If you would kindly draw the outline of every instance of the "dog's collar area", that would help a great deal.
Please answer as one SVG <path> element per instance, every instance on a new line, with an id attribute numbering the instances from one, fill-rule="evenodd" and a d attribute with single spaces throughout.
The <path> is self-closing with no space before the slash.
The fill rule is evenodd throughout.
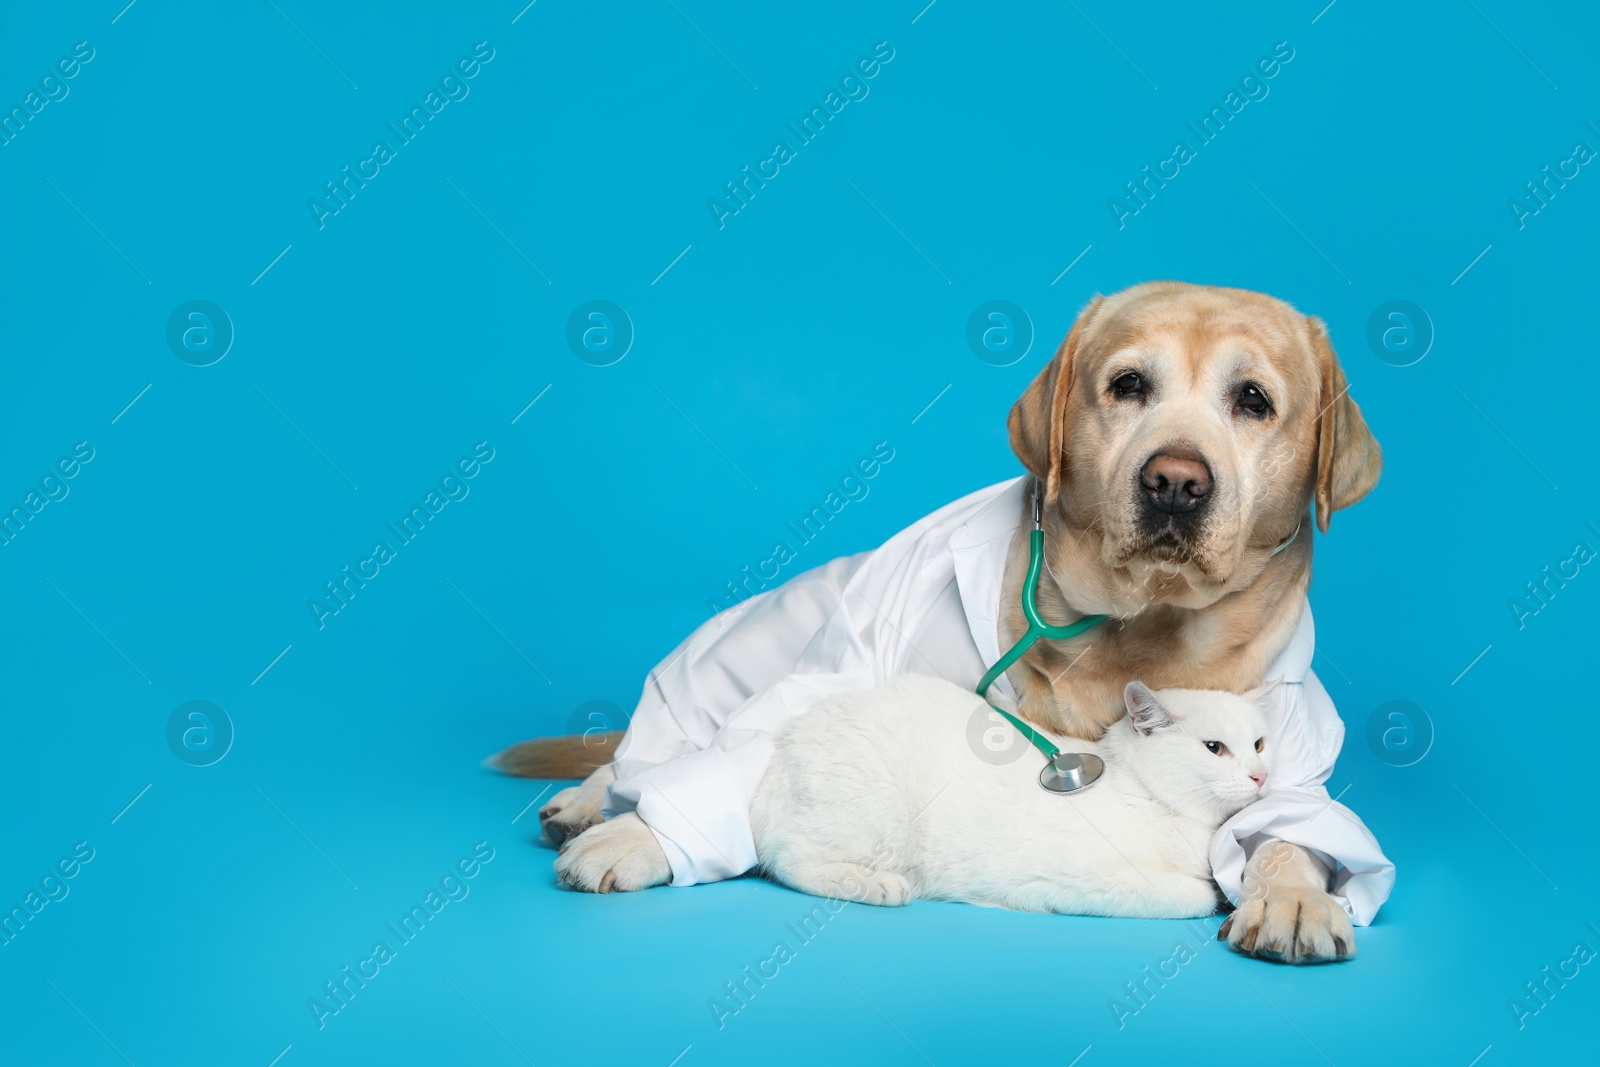
<path id="1" fill-rule="evenodd" d="M 1270 553 L 1269 559 L 1283 552 L 1297 539 L 1298 535 L 1301 531 L 1304 521 L 1303 513 L 1291 535 L 1286 539 Z"/>

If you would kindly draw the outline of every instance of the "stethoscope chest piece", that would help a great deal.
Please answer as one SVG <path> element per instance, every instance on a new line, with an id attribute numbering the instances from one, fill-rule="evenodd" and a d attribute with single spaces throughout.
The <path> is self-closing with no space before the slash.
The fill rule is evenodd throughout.
<path id="1" fill-rule="evenodd" d="M 1099 756 L 1090 753 L 1058 753 L 1045 765 L 1040 774 L 1040 785 L 1049 792 L 1061 794 L 1075 793 L 1087 788 L 1099 780 L 1104 771 L 1104 763 Z"/>

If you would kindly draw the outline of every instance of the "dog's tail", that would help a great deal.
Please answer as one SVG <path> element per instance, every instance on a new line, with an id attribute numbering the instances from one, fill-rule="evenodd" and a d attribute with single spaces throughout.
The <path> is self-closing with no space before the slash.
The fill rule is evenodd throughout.
<path id="1" fill-rule="evenodd" d="M 586 778 L 596 769 L 611 762 L 624 735 L 622 730 L 542 738 L 517 743 L 488 758 L 484 765 L 508 775 L 544 779 L 571 779 Z"/>

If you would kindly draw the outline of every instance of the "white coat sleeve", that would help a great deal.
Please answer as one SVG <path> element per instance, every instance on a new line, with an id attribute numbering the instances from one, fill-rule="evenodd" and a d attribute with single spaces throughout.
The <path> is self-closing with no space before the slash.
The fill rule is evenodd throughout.
<path id="1" fill-rule="evenodd" d="M 605 818 L 633 810 L 648 824 L 668 858 L 675 886 L 734 878 L 756 865 L 748 807 L 771 752 L 772 734 L 785 722 L 831 692 L 872 686 L 870 666 L 850 654 L 861 646 L 841 605 L 852 579 L 871 553 L 835 559 L 724 611 L 701 625 L 650 674 L 613 765 L 617 775 L 602 804 Z M 818 664 L 818 644 L 825 635 L 833 653 L 831 664 Z"/>
<path id="2" fill-rule="evenodd" d="M 761 592 L 705 621 L 649 673 L 613 766 L 619 778 L 625 778 L 676 757 L 706 749 L 735 712 L 751 698 L 792 673 L 804 652 L 836 611 L 849 581 L 871 553 L 838 558 L 794 577 L 774 589 Z"/>
<path id="3" fill-rule="evenodd" d="M 1267 673 L 1267 679 L 1281 678 L 1280 700 L 1271 717 L 1271 741 L 1275 749 L 1266 793 L 1221 826 L 1211 846 L 1212 874 L 1230 902 L 1239 903 L 1245 864 L 1258 845 L 1275 838 L 1311 849 L 1334 871 L 1332 893 L 1356 925 L 1369 925 L 1392 890 L 1396 871 L 1358 815 L 1332 798 L 1324 787 L 1342 747 L 1344 726 L 1329 695 L 1310 668 L 1314 638 L 1310 609 L 1305 605 L 1290 645 Z"/>

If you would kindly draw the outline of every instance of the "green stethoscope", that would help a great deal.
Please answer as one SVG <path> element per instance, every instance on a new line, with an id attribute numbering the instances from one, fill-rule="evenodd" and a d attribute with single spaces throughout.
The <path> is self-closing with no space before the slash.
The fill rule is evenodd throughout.
<path id="1" fill-rule="evenodd" d="M 1028 623 L 1028 630 L 983 676 L 976 690 L 977 695 L 986 699 L 990 686 L 1040 639 L 1065 640 L 1082 634 L 1106 621 L 1109 615 L 1088 615 L 1073 623 L 1059 626 L 1048 623 L 1039 612 L 1037 604 L 1037 586 L 1043 563 L 1043 539 L 1040 492 L 1036 484 L 1032 499 L 1032 529 L 1029 536 L 1029 562 L 1022 593 L 1022 607 Z M 1019 718 L 990 702 L 989 706 L 1012 724 L 1048 760 L 1039 777 L 1041 787 L 1050 792 L 1060 794 L 1076 793 L 1094 784 L 1104 773 L 1104 760 L 1092 753 L 1064 753 L 1048 739 Z M 1270 554 L 1276 556 L 1292 544 L 1301 530 L 1298 522 L 1296 530 Z"/>

